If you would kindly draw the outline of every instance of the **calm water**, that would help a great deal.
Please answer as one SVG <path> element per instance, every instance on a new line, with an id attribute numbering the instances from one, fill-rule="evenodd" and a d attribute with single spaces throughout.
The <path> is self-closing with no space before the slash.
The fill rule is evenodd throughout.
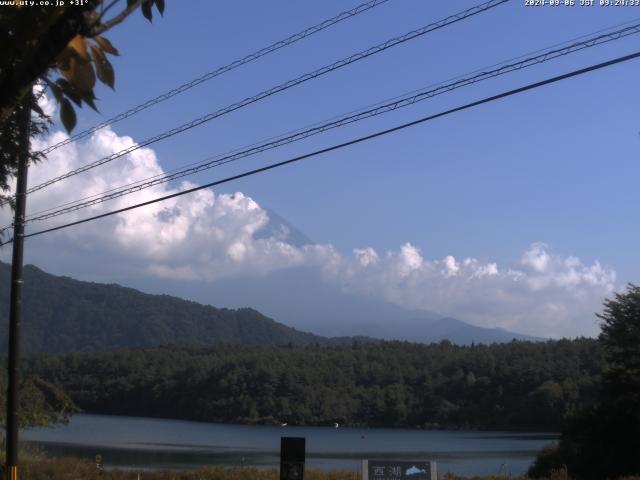
<path id="1" fill-rule="evenodd" d="M 161 419 L 80 414 L 74 416 L 68 425 L 49 429 L 34 429 L 23 433 L 21 437 L 36 444 L 53 456 L 75 455 L 93 459 L 96 454 L 101 453 L 105 465 L 140 469 L 157 468 L 193 468 L 208 464 L 235 466 L 275 467 L 279 465 L 280 436 L 306 436 L 307 456 L 307 467 L 325 470 L 342 469 L 358 470 L 362 458 L 436 460 L 439 472 L 450 471 L 465 475 L 505 473 L 524 473 L 542 446 L 557 439 L 555 434 L 463 431 L 428 431 L 397 429 L 373 429 L 318 427 L 282 427 L 229 425 Z"/>

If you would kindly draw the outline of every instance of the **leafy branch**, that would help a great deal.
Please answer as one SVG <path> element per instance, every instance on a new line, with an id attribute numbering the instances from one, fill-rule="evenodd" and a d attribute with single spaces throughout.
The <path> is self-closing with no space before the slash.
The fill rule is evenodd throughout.
<path id="1" fill-rule="evenodd" d="M 76 117 L 73 105 L 80 107 L 85 103 L 95 110 L 95 96 L 93 90 L 97 79 L 114 90 L 116 73 L 107 55 L 118 55 L 118 51 L 102 34 L 122 22 L 136 10 L 140 9 L 144 17 L 151 21 L 153 6 L 162 15 L 166 6 L 164 0 L 127 0 L 126 6 L 107 20 L 105 14 L 121 2 L 114 0 L 105 5 L 106 0 L 89 0 L 85 5 L 74 8 L 57 8 L 52 11 L 51 7 L 31 8 L 13 8 L 0 18 L 0 41 L 10 47 L 0 54 L 0 128 L 4 128 L 12 113 L 38 80 L 47 85 L 60 105 L 60 116 L 63 124 L 69 133 L 76 125 Z M 57 70 L 62 77 L 52 81 L 50 77 Z"/>

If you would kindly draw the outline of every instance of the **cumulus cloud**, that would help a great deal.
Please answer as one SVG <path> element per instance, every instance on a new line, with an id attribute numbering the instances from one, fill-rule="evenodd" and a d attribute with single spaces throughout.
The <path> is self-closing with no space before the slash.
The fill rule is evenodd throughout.
<path id="1" fill-rule="evenodd" d="M 549 337 L 572 336 L 579 334 L 590 335 L 597 333 L 594 312 L 600 311 L 602 300 L 615 290 L 616 271 L 605 268 L 597 261 L 589 265 L 574 257 L 564 257 L 553 252 L 545 243 L 533 243 L 514 264 L 501 268 L 494 262 L 483 263 L 474 258 L 455 259 L 452 255 L 439 260 L 425 260 L 415 246 L 406 243 L 398 252 L 391 251 L 382 256 L 372 249 L 356 249 L 342 272 L 335 277 L 349 292 L 381 296 L 391 302 L 414 309 L 424 309 L 459 318 L 481 326 L 497 327 Z"/>
<path id="2" fill-rule="evenodd" d="M 332 247 L 312 245 L 294 247 L 286 242 L 286 232 L 265 238 L 256 238 L 256 233 L 269 223 L 268 213 L 251 198 L 239 192 L 232 194 L 216 194 L 211 189 L 197 192 L 116 215 L 98 221 L 48 234 L 43 242 L 61 249 L 65 245 L 79 246 L 103 259 L 108 255 L 116 258 L 128 268 L 143 269 L 153 275 L 186 279 L 204 279 L 210 281 L 229 275 L 248 274 L 266 274 L 274 269 L 305 264 L 325 264 L 334 254 Z M 103 166 L 54 184 L 29 196 L 28 215 L 80 198 L 88 198 L 118 186 L 164 173 L 152 149 L 143 148 Z M 32 168 L 28 184 L 35 185 L 133 145 L 131 137 L 117 135 L 111 130 L 106 128 L 97 132 L 85 143 L 72 143 L 50 153 L 47 161 Z M 163 184 L 43 222 L 33 222 L 28 228 L 33 231 L 95 215 L 194 187 L 192 183 L 184 181 L 177 185 Z M 63 132 L 56 132 L 44 142 L 35 141 L 34 149 L 68 138 Z M 2 221 L 9 224 L 8 212 L 2 212 Z"/>
<path id="3" fill-rule="evenodd" d="M 396 250 L 380 253 L 369 247 L 355 249 L 349 254 L 342 254 L 330 245 L 294 245 L 288 242 L 287 228 L 274 228 L 272 236 L 261 234 L 270 222 L 268 212 L 244 193 L 218 194 L 209 189 L 197 192 L 29 240 L 28 260 L 49 269 L 53 264 L 70 275 L 80 267 L 105 274 L 92 276 L 98 280 L 108 279 L 110 272 L 115 272 L 181 280 L 214 282 L 220 278 L 243 275 L 265 275 L 275 270 L 303 266 L 316 268 L 322 271 L 327 281 L 338 283 L 345 291 L 377 297 L 413 309 L 424 309 L 455 317 L 482 326 L 507 328 L 515 331 L 546 336 L 593 335 L 597 330 L 593 313 L 600 310 L 602 300 L 614 291 L 615 272 L 596 261 L 588 264 L 575 257 L 558 255 L 545 243 L 533 243 L 513 264 L 501 266 L 494 262 L 482 262 L 473 257 L 457 259 L 450 255 L 440 259 L 431 259 L 415 245 L 406 243 Z M 120 185 L 164 173 L 152 149 L 142 148 L 107 165 L 55 184 L 29 196 L 29 211 L 33 213 L 80 198 L 92 196 Z M 72 143 L 49 154 L 48 160 L 30 170 L 30 185 L 37 184 L 132 145 L 134 141 L 107 128 L 97 132 L 83 144 Z M 177 185 L 160 185 L 43 223 L 29 225 L 31 231 L 101 213 L 193 187 L 192 183 L 185 181 Z M 35 142 L 36 149 L 66 139 L 66 134 L 56 131 L 48 139 Z M 0 215 L 5 224 L 11 221 L 4 210 Z"/>

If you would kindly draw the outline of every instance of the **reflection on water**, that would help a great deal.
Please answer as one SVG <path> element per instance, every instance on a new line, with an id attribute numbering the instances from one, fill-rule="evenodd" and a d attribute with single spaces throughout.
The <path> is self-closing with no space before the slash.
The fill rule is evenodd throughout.
<path id="1" fill-rule="evenodd" d="M 97 453 L 102 454 L 104 465 L 139 469 L 158 468 L 193 468 L 205 465 L 277 467 L 279 463 L 280 436 L 306 436 L 307 456 L 307 467 L 325 470 L 342 469 L 358 470 L 362 458 L 436 460 L 439 471 L 451 471 L 463 475 L 509 473 L 517 474 L 525 472 L 538 450 L 558 437 L 551 433 L 526 433 L 346 428 L 320 427 L 286 427 L 227 425 L 160 419 L 80 414 L 73 417 L 69 425 L 48 429 L 34 429 L 23 433 L 23 438 L 41 447 L 52 456 L 76 456 L 93 459 Z"/>

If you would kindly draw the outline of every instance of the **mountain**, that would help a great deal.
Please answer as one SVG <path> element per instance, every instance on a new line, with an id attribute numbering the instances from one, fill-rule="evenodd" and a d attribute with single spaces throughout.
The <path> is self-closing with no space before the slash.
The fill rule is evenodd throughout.
<path id="1" fill-rule="evenodd" d="M 140 279 L 136 287 L 160 291 L 169 291 L 180 297 L 187 297 L 200 302 L 233 308 L 249 305 L 287 325 L 323 336 L 348 336 L 361 335 L 389 340 L 403 340 L 425 343 L 438 342 L 445 339 L 457 344 L 506 342 L 514 339 L 536 341 L 543 339 L 496 328 L 480 327 L 430 311 L 408 309 L 377 298 L 346 292 L 333 282 L 325 281 L 318 269 L 301 267 L 277 271 L 264 276 L 249 276 L 221 279 L 212 284 L 164 279 Z"/>
<path id="2" fill-rule="evenodd" d="M 254 345 L 293 345 L 351 343 L 354 339 L 329 339 L 285 326 L 251 308 L 221 309 L 166 295 L 153 295 L 117 285 L 79 281 L 71 278 L 51 275 L 31 265 L 26 265 L 24 271 L 22 338 L 22 349 L 28 352 L 58 352 L 92 350 L 107 350 L 125 347 L 157 346 L 167 344 L 190 345 L 208 345 L 224 343 Z M 9 304 L 10 266 L 0 261 L 0 351 L 6 351 Z"/>
<path id="3" fill-rule="evenodd" d="M 416 318 L 412 321 L 408 320 L 402 325 L 406 330 L 411 329 L 413 341 L 425 343 L 447 340 L 460 345 L 468 345 L 472 343 L 481 343 L 488 344 L 509 342 L 513 340 L 528 341 L 542 341 L 546 339 L 516 333 L 500 328 L 489 328 L 474 326 L 454 318 L 449 317 L 445 317 L 434 320 L 429 320 Z M 401 334 L 393 337 L 402 340 L 410 340 Z"/>
<path id="4" fill-rule="evenodd" d="M 164 294 L 151 294 L 118 285 L 89 282 L 49 274 L 32 265 L 27 265 L 24 272 L 22 346 L 25 352 L 60 352 L 116 349 L 126 347 L 150 347 L 168 344 L 185 345 L 241 344 L 248 345 L 330 345 L 351 344 L 354 340 L 369 342 L 376 338 L 428 343 L 446 340 L 458 344 L 507 342 L 513 340 L 540 340 L 504 330 L 477 327 L 453 318 L 445 318 L 433 312 L 410 310 L 376 299 L 342 292 L 339 287 L 324 281 L 318 273 L 310 269 L 292 269 L 276 272 L 265 277 L 245 277 L 220 281 L 213 284 L 191 282 L 161 283 L 154 287 L 200 300 L 200 303 Z M 0 327 L 0 351 L 5 351 L 8 325 L 10 265 L 0 262 Z M 203 303 L 231 306 L 236 308 L 217 308 Z"/>
<path id="5" fill-rule="evenodd" d="M 294 226 L 273 210 L 265 207 L 264 209 L 266 212 L 269 219 L 268 223 L 260 229 L 254 234 L 254 239 L 267 238 L 278 238 L 285 241 L 289 244 L 298 247 L 315 243 L 309 237 Z"/>
<path id="6" fill-rule="evenodd" d="M 407 309 L 380 299 L 346 292 L 334 283 L 326 282 L 316 268 L 289 268 L 258 277 L 241 277 L 219 280 L 213 285 L 178 282 L 173 282 L 163 279 L 158 281 L 158 291 L 171 291 L 181 297 L 190 298 L 202 303 L 238 307 L 249 305 L 285 324 L 326 336 L 346 336 L 363 335 L 390 340 L 403 340 L 426 343 L 448 340 L 456 344 L 507 342 L 513 340 L 539 341 L 544 339 L 512 332 L 499 328 L 485 328 L 472 325 L 460 320 L 429 311 Z M 285 239 L 289 244 L 299 247 L 315 243 L 305 234 L 276 212 L 266 207 L 269 222 L 256 234 L 256 238 L 275 237 Z M 148 287 L 149 278 L 139 285 Z"/>

